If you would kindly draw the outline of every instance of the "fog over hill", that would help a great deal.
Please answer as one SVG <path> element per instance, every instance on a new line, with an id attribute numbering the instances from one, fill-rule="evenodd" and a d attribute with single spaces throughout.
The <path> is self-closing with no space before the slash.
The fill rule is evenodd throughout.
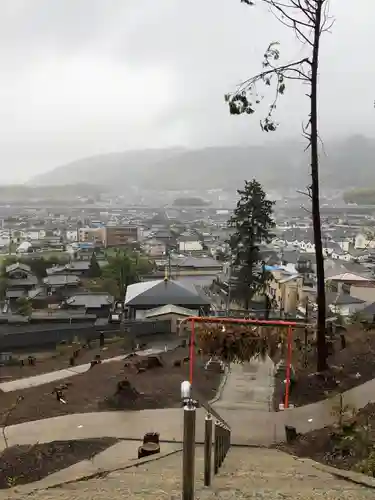
<path id="1" fill-rule="evenodd" d="M 213 147 L 192 150 L 180 148 L 156 149 L 120 152 L 85 158 L 69 164 L 61 166 L 31 179 L 30 185 L 57 185 L 89 182 L 101 186 L 109 186 L 115 188 L 135 187 L 154 190 L 175 190 L 228 188 L 232 190 L 241 186 L 244 180 L 255 177 L 269 189 L 285 188 L 302 189 L 309 183 L 309 155 L 304 150 L 305 145 L 302 140 L 277 142 L 260 146 L 245 146 Z M 369 139 L 362 136 L 353 136 L 348 138 L 325 143 L 320 155 L 320 179 L 322 188 L 341 189 L 368 186 L 375 186 L 375 139 Z"/>

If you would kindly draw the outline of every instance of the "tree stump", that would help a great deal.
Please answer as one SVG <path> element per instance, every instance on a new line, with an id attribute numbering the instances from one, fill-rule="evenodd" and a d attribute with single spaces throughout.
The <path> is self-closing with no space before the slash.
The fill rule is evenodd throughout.
<path id="1" fill-rule="evenodd" d="M 28 356 L 28 364 L 31 366 L 35 366 L 36 362 L 36 358 L 33 356 Z"/>
<path id="2" fill-rule="evenodd" d="M 296 428 L 291 426 L 285 425 L 285 429 L 286 439 L 287 443 L 290 444 L 296 441 L 298 436 L 296 429 Z"/>
<path id="3" fill-rule="evenodd" d="M 138 373 L 144 372 L 145 371 L 151 369 L 162 367 L 164 366 L 162 361 L 159 356 L 155 355 L 153 355 L 143 358 L 142 358 L 137 362 L 136 366 Z"/>
<path id="4" fill-rule="evenodd" d="M 345 334 L 343 333 L 340 334 L 341 349 L 345 349 L 346 347 L 346 341 Z"/>
<path id="5" fill-rule="evenodd" d="M 143 440 L 143 444 L 152 443 L 159 444 L 160 442 L 160 434 L 156 432 L 149 432 L 145 434 Z"/>
<path id="6" fill-rule="evenodd" d="M 160 444 L 155 443 L 151 442 L 149 442 L 142 445 L 138 448 L 138 459 L 160 453 Z"/>
<path id="7" fill-rule="evenodd" d="M 95 359 L 91 361 L 90 364 L 90 369 L 91 369 L 95 366 L 101 364 L 101 360 L 99 360 Z"/>

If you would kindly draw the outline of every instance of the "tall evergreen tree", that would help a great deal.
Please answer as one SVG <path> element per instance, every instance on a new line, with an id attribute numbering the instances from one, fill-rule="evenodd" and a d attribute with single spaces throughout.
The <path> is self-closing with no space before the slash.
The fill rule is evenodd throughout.
<path id="1" fill-rule="evenodd" d="M 240 299 L 244 304 L 246 309 L 250 308 L 249 303 L 254 294 L 258 292 L 263 288 L 268 277 L 263 265 L 259 246 L 262 242 L 270 242 L 272 235 L 271 231 L 275 224 L 273 218 L 273 207 L 275 202 L 267 199 L 266 194 L 262 186 L 257 180 L 245 181 L 244 189 L 237 191 L 240 197 L 233 214 L 228 223 L 229 227 L 234 228 L 235 232 L 231 236 L 229 242 L 232 256 L 234 285 L 233 295 Z"/>
<path id="2" fill-rule="evenodd" d="M 91 256 L 89 270 L 89 276 L 92 278 L 96 278 L 100 277 L 102 273 L 101 270 L 100 266 L 97 260 L 95 252 L 93 252 Z"/>

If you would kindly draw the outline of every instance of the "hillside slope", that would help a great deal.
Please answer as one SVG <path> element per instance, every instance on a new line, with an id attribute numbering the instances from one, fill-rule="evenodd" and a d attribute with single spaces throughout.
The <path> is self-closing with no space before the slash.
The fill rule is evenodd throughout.
<path id="1" fill-rule="evenodd" d="M 213 147 L 195 150 L 188 150 L 180 148 L 132 151 L 104 155 L 83 159 L 55 169 L 32 179 L 30 183 L 38 185 L 67 184 L 85 182 L 89 179 L 92 184 L 119 187 L 132 186 L 157 190 L 166 189 L 175 190 L 227 188 L 231 190 L 238 188 L 245 179 L 256 177 L 268 188 L 280 188 L 303 189 L 309 181 L 309 156 L 305 151 L 303 142 L 283 141 L 261 146 Z M 322 188 L 342 189 L 366 186 L 375 186 L 375 170 L 373 166 L 375 158 L 375 140 L 357 136 L 325 144 L 321 153 L 320 176 Z"/>

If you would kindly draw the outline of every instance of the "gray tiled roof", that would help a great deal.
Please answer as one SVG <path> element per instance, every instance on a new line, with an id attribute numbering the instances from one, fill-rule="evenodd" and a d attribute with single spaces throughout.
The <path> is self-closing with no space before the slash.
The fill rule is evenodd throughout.
<path id="1" fill-rule="evenodd" d="M 194 257 L 188 256 L 184 258 L 173 259 L 171 263 L 173 266 L 177 266 L 182 268 L 184 267 L 203 268 L 207 268 L 211 267 L 214 268 L 218 268 L 222 267 L 222 263 L 210 257 Z"/>
<path id="2" fill-rule="evenodd" d="M 32 275 L 27 278 L 17 279 L 8 279 L 7 283 L 9 287 L 18 286 L 22 287 L 23 286 L 32 286 L 37 284 L 38 282 L 37 278 Z"/>
<path id="3" fill-rule="evenodd" d="M 330 292 L 326 294 L 326 301 L 327 305 L 334 305 L 338 306 L 347 305 L 358 304 L 362 304 L 366 301 L 351 296 L 350 294 L 346 293 L 345 293 Z"/>
<path id="4" fill-rule="evenodd" d="M 78 284 L 80 281 L 78 277 L 74 275 L 51 275 L 43 279 L 43 282 L 48 285 L 55 286 L 62 286 L 67 285 Z"/>
<path id="5" fill-rule="evenodd" d="M 125 299 L 125 305 L 132 306 L 158 306 L 170 304 L 184 306 L 203 306 L 211 304 L 208 299 L 201 296 L 197 291 L 192 288 L 188 288 L 180 283 L 172 280 L 157 280 L 137 283 L 128 286 Z"/>
<path id="6" fill-rule="evenodd" d="M 6 293 L 6 297 L 9 298 L 16 298 L 23 297 L 25 294 L 25 290 L 19 289 L 15 290 L 7 290 Z"/>
<path id="7" fill-rule="evenodd" d="M 66 302 L 69 305 L 88 308 L 100 308 L 103 306 L 107 306 L 112 304 L 114 300 L 113 296 L 106 293 L 102 294 L 88 293 L 86 294 L 80 294 L 74 295 L 67 299 Z"/>
<path id="8" fill-rule="evenodd" d="M 26 272 L 30 273 L 31 271 L 31 267 L 26 264 L 18 262 L 14 263 L 7 266 L 6 267 L 5 272 L 8 273 L 15 271 L 19 269 Z"/>

